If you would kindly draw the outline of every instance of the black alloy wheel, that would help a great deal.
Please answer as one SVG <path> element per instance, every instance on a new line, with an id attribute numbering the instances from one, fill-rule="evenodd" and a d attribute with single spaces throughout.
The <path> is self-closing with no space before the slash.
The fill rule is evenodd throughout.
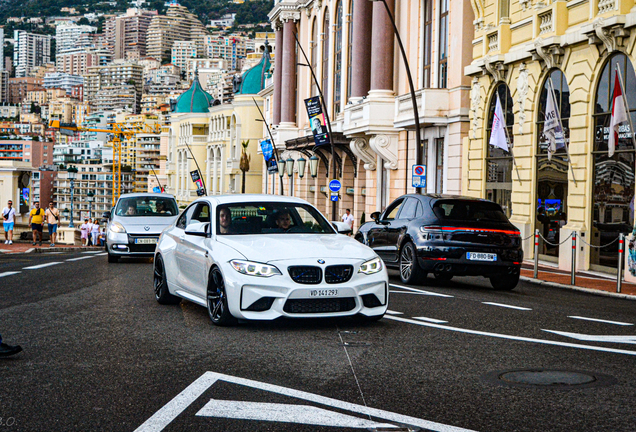
<path id="1" fill-rule="evenodd" d="M 181 302 L 181 298 L 170 294 L 168 287 L 164 263 L 160 255 L 158 255 L 154 263 L 154 277 L 153 282 L 156 301 L 160 304 L 167 305 L 177 304 Z"/>
<path id="2" fill-rule="evenodd" d="M 207 291 L 207 306 L 208 314 L 213 323 L 218 326 L 229 326 L 234 325 L 238 322 L 231 314 L 228 307 L 227 296 L 223 277 L 218 267 L 214 267 L 210 274 Z"/>
<path id="3" fill-rule="evenodd" d="M 400 252 L 399 267 L 401 281 L 406 284 L 414 284 L 421 281 L 425 278 L 425 274 L 422 271 L 418 263 L 415 245 L 410 241 L 404 244 Z"/>
<path id="4" fill-rule="evenodd" d="M 498 275 L 490 277 L 490 281 L 492 286 L 495 290 L 504 291 L 510 291 L 514 289 L 517 285 L 520 278 L 520 273 L 514 274 Z"/>

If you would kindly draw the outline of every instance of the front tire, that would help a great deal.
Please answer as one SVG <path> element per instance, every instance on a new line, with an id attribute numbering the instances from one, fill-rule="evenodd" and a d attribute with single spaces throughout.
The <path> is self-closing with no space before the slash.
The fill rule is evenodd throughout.
<path id="1" fill-rule="evenodd" d="M 119 257 L 115 255 L 108 253 L 108 263 L 118 263 L 119 261 Z"/>
<path id="2" fill-rule="evenodd" d="M 214 325 L 221 326 L 231 326 L 236 324 L 237 322 L 236 318 L 232 316 L 229 310 L 224 280 L 222 275 L 218 267 L 215 267 L 210 274 L 207 291 L 207 306 L 208 314 Z"/>
<path id="3" fill-rule="evenodd" d="M 406 284 L 416 284 L 424 280 L 425 274 L 420 267 L 417 258 L 415 245 L 410 241 L 404 244 L 400 252 L 399 267 L 401 281 Z"/>
<path id="4" fill-rule="evenodd" d="M 163 261 L 160 255 L 158 255 L 154 263 L 154 278 L 153 282 L 155 294 L 155 297 L 158 303 L 164 305 L 172 305 L 180 303 L 181 298 L 170 294 L 168 287 L 167 278 Z"/>
<path id="5" fill-rule="evenodd" d="M 499 275 L 491 277 L 490 280 L 491 284 L 495 290 L 506 291 L 510 291 L 514 289 L 517 285 L 520 278 L 520 274 L 515 274 L 511 275 L 508 274 L 504 275 Z"/>

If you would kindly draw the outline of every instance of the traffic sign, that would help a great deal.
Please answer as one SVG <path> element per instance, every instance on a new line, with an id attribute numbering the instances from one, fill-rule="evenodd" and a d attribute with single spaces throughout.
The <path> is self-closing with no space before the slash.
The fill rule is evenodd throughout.
<path id="1" fill-rule="evenodd" d="M 337 202 L 339 198 L 339 193 L 337 192 L 331 192 L 330 196 L 330 200 L 336 202 Z"/>
<path id="2" fill-rule="evenodd" d="M 329 181 L 329 189 L 333 192 L 339 192 L 342 186 L 340 181 L 336 179 Z"/>
<path id="3" fill-rule="evenodd" d="M 426 165 L 413 165 L 412 172 L 412 186 L 415 188 L 422 188 L 426 187 Z"/>

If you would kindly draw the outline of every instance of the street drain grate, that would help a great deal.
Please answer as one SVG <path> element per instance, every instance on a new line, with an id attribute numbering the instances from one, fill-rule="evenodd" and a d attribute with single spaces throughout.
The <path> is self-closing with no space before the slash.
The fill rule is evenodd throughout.
<path id="1" fill-rule="evenodd" d="M 522 387 L 543 388 L 566 390 L 605 386 L 615 384 L 616 380 L 612 377 L 604 374 L 576 371 L 541 369 L 528 369 L 524 370 L 517 370 L 492 372 L 483 377 L 485 380 L 499 384 Z"/>

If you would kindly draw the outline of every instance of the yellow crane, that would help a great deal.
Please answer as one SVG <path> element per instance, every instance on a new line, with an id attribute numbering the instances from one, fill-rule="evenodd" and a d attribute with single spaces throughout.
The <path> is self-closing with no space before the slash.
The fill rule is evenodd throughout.
<path id="1" fill-rule="evenodd" d="M 150 125 L 144 122 L 138 122 L 134 124 L 116 123 L 107 123 L 112 129 L 92 128 L 82 127 L 72 123 L 63 123 L 58 120 L 52 120 L 48 123 L 50 128 L 61 129 L 77 132 L 96 132 L 113 134 L 113 156 L 112 171 L 113 175 L 112 190 L 112 205 L 114 206 L 121 193 L 121 145 L 122 139 L 127 139 L 132 137 L 139 133 L 157 134 L 161 133 L 161 127 L 158 123 Z"/>

